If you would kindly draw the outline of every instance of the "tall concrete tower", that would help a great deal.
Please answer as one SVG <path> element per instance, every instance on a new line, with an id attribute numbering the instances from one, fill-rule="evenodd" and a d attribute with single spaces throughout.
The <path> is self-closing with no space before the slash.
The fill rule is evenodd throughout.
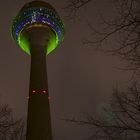
<path id="1" fill-rule="evenodd" d="M 13 38 L 16 42 L 21 48 L 24 51 L 28 54 L 31 55 L 31 64 L 30 79 L 28 107 L 27 128 L 27 135 L 26 140 L 52 140 L 51 123 L 48 88 L 47 80 L 46 63 L 46 55 L 53 51 L 55 48 L 59 46 L 63 39 L 64 35 L 64 28 L 63 23 L 61 19 L 53 7 L 49 4 L 45 2 L 41 1 L 32 1 L 32 2 L 25 4 L 14 19 L 13 21 L 12 30 L 12 34 Z"/>

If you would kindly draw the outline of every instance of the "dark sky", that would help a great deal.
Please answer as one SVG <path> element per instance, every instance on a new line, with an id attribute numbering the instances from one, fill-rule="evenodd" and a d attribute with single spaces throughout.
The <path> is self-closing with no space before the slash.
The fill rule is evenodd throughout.
<path id="1" fill-rule="evenodd" d="M 112 87 L 116 85 L 116 82 L 121 88 L 125 87 L 129 84 L 131 73 L 118 70 L 113 67 L 124 65 L 119 58 L 112 56 L 108 56 L 105 54 L 96 51 L 91 47 L 84 46 L 82 43 L 82 39 L 87 38 L 92 38 L 91 33 L 89 29 L 86 24 L 86 21 L 91 22 L 96 28 L 99 20 L 98 11 L 102 11 L 107 18 L 112 16 L 110 13 L 111 8 L 111 4 L 109 4 L 109 0 L 101 0 L 95 3 L 93 2 L 86 6 L 88 7 L 80 11 L 80 21 L 71 21 L 66 18 L 66 14 L 62 8 L 66 5 L 66 0 L 48 0 L 46 1 L 53 5 L 63 19 L 64 19 L 66 31 L 65 37 L 61 47 L 57 48 L 54 52 L 47 57 L 47 68 L 49 88 L 49 92 L 52 99 L 50 100 L 51 108 L 52 123 L 53 127 L 53 132 L 57 137 L 66 138 L 66 140 L 81 140 L 89 136 L 89 131 L 87 127 L 80 126 L 62 121 L 61 122 L 60 118 L 70 118 L 73 116 L 81 116 L 81 112 L 88 112 L 94 114 L 99 113 L 102 107 L 107 103 L 111 93 Z M 22 117 L 26 120 L 27 106 L 27 100 L 29 84 L 30 61 L 30 57 L 21 50 L 15 43 L 12 39 L 10 33 L 10 29 L 13 17 L 17 14 L 19 10 L 25 3 L 29 2 L 29 0 L 3 0 L 0 5 L 0 15 L 1 19 L 0 26 L 0 41 L 1 45 L 0 58 L 0 102 L 4 104 L 8 104 L 14 111 L 16 117 L 18 118 Z M 107 48 L 109 44 L 105 46 Z"/>

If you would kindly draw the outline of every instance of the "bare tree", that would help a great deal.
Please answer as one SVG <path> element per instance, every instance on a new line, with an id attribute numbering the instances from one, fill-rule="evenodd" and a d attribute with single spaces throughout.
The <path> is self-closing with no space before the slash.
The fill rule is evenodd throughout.
<path id="1" fill-rule="evenodd" d="M 133 86 L 128 88 L 128 91 L 124 92 L 119 92 L 117 88 L 114 89 L 113 96 L 111 101 L 109 105 L 110 105 L 110 107 L 106 109 L 104 109 L 104 114 L 100 119 L 91 115 L 87 113 L 85 115 L 84 120 L 80 119 L 73 118 L 71 119 L 64 119 L 65 121 L 72 122 L 82 125 L 87 125 L 91 128 L 93 128 L 93 132 L 92 136 L 89 137 L 89 140 L 91 139 L 92 140 L 96 139 L 101 140 L 139 140 L 140 138 L 140 89 L 139 89 L 137 84 L 135 83 L 132 85 Z"/>
<path id="2" fill-rule="evenodd" d="M 72 19 L 77 18 L 77 14 L 81 8 L 85 6 L 93 0 L 68 0 L 67 3 L 67 4 L 64 8 L 64 9 L 67 13 L 67 17 L 70 19 Z"/>
<path id="3" fill-rule="evenodd" d="M 94 38 L 90 40 L 84 40 L 85 45 L 89 45 L 96 46 L 106 52 L 112 55 L 117 55 L 121 58 L 129 63 L 128 67 L 124 70 L 132 70 L 137 73 L 139 73 L 140 65 L 140 0 L 111 0 L 115 6 L 117 11 L 114 15 L 113 19 L 108 21 L 101 14 L 100 16 L 103 23 L 103 28 L 100 30 L 95 28 L 93 23 L 88 23 L 88 26 L 94 34 Z M 123 92 L 118 91 L 118 88 L 114 89 L 112 100 L 109 105 L 111 106 L 104 110 L 104 117 L 97 118 L 87 113 L 83 120 L 74 118 L 70 119 L 64 119 L 65 121 L 72 122 L 82 125 L 87 125 L 93 128 L 93 135 L 88 139 L 109 140 L 140 140 L 140 89 L 138 83 L 134 83 L 130 88 L 129 86 L 127 91 Z M 73 2 L 69 1 L 69 5 L 67 6 L 67 10 L 71 11 L 69 16 L 73 16 L 72 13 L 77 14 L 79 11 L 79 9 L 87 5 L 91 1 L 87 1 L 87 3 L 83 1 L 73 0 Z M 115 37 L 115 41 L 119 44 L 115 44 L 115 47 L 109 48 L 103 48 L 106 41 L 112 40 Z"/>
<path id="4" fill-rule="evenodd" d="M 13 118 L 13 114 L 11 109 L 7 106 L 9 105 L 1 105 L 0 108 L 0 140 L 23 140 L 25 139 L 24 130 L 24 122 L 23 120 L 19 120 L 15 121 Z"/>
<path id="5" fill-rule="evenodd" d="M 111 37 L 115 38 L 115 39 L 118 44 L 119 45 L 115 45 L 115 48 L 109 48 L 103 49 L 104 51 L 113 55 L 117 55 L 121 57 L 123 61 L 124 60 L 126 60 L 130 63 L 126 69 L 131 70 L 138 71 L 140 67 L 140 1 L 138 0 L 112 0 L 113 4 L 116 8 L 117 14 L 114 14 L 113 19 L 108 21 L 107 22 L 106 18 L 101 15 L 101 20 L 103 23 L 102 27 L 104 27 L 100 30 L 96 29 L 93 25 L 95 24 L 91 23 L 88 23 L 89 28 L 90 28 L 94 35 L 93 39 L 89 40 L 86 39 L 84 42 L 87 45 L 98 46 L 98 48 L 99 48 L 103 47 L 105 42 L 113 39 Z M 68 9 L 71 16 L 79 11 L 79 9 L 86 5 L 93 0 L 87 0 L 83 1 L 77 0 L 70 0 L 68 5 L 66 7 L 67 11 Z"/>

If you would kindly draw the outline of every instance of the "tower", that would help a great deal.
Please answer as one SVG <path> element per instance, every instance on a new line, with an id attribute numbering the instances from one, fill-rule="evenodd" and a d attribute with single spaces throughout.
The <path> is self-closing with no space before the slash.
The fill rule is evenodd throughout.
<path id="1" fill-rule="evenodd" d="M 46 63 L 46 55 L 47 55 L 52 52 L 55 48 L 59 46 L 63 39 L 64 35 L 64 27 L 63 23 L 61 19 L 53 7 L 49 4 L 45 2 L 41 1 L 33 1 L 24 5 L 19 12 L 15 18 L 14 18 L 12 26 L 12 37 L 21 48 L 24 51 L 28 54 L 31 55 L 31 61 L 30 80 L 29 91 L 28 104 L 27 127 L 27 133 L 26 140 L 52 140 L 51 123 L 50 111 L 49 102 L 49 97 L 47 80 Z"/>

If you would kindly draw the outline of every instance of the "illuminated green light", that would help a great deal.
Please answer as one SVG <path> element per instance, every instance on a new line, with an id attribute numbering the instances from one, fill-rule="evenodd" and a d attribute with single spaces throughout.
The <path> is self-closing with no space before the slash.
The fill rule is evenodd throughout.
<path id="1" fill-rule="evenodd" d="M 18 39 L 19 44 L 23 51 L 30 55 L 30 52 L 29 47 L 30 49 L 29 44 L 26 38 L 24 37 L 20 38 L 20 35 Z M 55 37 L 52 37 L 48 43 L 47 50 L 47 55 L 53 51 L 56 47 L 57 42 Z"/>
<path id="2" fill-rule="evenodd" d="M 18 42 L 23 51 L 24 51 L 28 54 L 30 55 L 29 45 L 28 41 L 26 37 L 21 37 L 21 33 L 18 37 Z"/>
<path id="3" fill-rule="evenodd" d="M 23 34 L 21 32 L 24 30 L 21 30 L 18 37 L 18 43 L 22 50 L 28 54 L 30 55 L 30 46 L 26 37 L 21 35 Z M 57 47 L 58 43 L 58 37 L 56 32 L 54 31 L 56 30 L 52 30 L 56 33 L 54 34 L 52 34 L 48 43 L 46 44 L 47 48 L 46 54 L 48 55 L 49 54 Z M 36 24 L 35 27 L 37 26 Z"/>
<path id="4" fill-rule="evenodd" d="M 52 35 L 50 40 L 47 45 L 48 45 L 47 48 L 47 55 L 50 53 L 57 47 L 58 43 L 58 37 L 56 33 L 54 37 L 54 35 Z"/>

